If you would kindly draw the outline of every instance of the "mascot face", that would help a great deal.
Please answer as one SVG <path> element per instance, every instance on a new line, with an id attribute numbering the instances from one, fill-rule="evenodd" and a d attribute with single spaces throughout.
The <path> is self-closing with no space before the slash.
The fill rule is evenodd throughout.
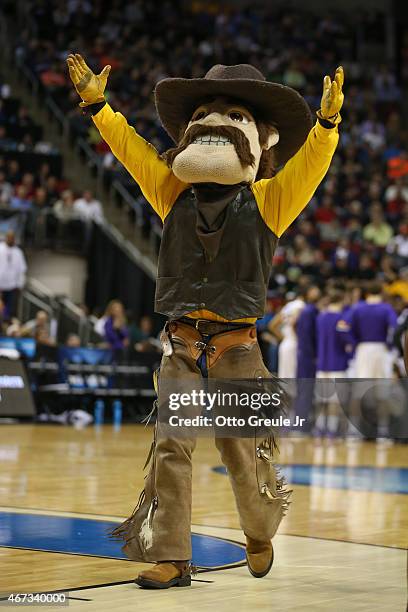
<path id="1" fill-rule="evenodd" d="M 256 121 L 250 111 L 238 103 L 233 102 L 225 98 L 218 98 L 208 103 L 204 103 L 196 109 L 177 147 L 166 154 L 175 175 L 183 182 L 190 183 L 210 182 L 231 185 L 243 182 L 252 183 L 256 177 L 261 157 L 263 151 L 269 149 L 279 141 L 279 135 L 276 129 L 270 126 L 266 135 L 261 139 Z"/>

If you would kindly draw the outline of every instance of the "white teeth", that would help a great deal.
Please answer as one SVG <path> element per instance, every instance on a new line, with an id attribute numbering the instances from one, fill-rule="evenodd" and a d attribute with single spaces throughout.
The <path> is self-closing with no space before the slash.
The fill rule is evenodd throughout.
<path id="1" fill-rule="evenodd" d="M 192 144 L 209 145 L 224 146 L 232 143 L 228 138 L 221 136 L 209 135 L 205 135 L 195 138 Z"/>

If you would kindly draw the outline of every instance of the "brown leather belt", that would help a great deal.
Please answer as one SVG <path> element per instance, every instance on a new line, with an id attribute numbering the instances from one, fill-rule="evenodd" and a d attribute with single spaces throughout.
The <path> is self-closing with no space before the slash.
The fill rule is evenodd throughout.
<path id="1" fill-rule="evenodd" d="M 206 335 L 213 335 L 226 332 L 235 330 L 248 328 L 254 326 L 251 324 L 239 323 L 223 322 L 213 321 L 205 319 L 195 319 L 188 317 L 182 317 L 173 322 L 180 322 L 188 325 L 193 327 L 198 330 L 201 334 Z"/>
<path id="2" fill-rule="evenodd" d="M 167 327 L 171 340 L 181 342 L 186 348 L 193 360 L 196 361 L 201 355 L 205 351 L 207 355 L 207 365 L 210 369 L 222 355 L 228 350 L 238 346 L 242 346 L 248 349 L 257 342 L 257 334 L 255 325 L 248 326 L 217 333 L 210 338 L 208 342 L 204 341 L 202 332 L 190 325 L 178 320 L 168 322 Z"/>

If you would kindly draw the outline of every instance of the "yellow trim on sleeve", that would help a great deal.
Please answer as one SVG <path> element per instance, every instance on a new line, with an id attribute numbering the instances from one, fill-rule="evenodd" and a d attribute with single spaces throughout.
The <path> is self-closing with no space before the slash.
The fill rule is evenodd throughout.
<path id="1" fill-rule="evenodd" d="M 118 112 L 114 112 L 108 103 L 101 110 L 92 117 L 94 123 L 102 137 L 109 146 L 115 156 L 124 166 L 139 185 L 144 196 L 163 221 L 171 209 L 181 192 L 189 186 L 177 179 L 172 171 L 153 146 L 141 137 L 127 122 L 124 116 Z"/>
<path id="2" fill-rule="evenodd" d="M 310 132 L 304 144 L 277 175 L 270 179 L 262 179 L 254 183 L 251 187 L 261 215 L 265 222 L 277 237 L 281 236 L 308 204 L 327 172 L 339 140 L 338 128 L 326 129 L 317 122 Z"/>

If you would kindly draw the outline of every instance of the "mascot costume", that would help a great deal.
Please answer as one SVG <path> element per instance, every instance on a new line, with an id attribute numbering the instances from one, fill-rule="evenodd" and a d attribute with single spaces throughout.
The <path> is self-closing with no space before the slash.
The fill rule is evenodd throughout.
<path id="1" fill-rule="evenodd" d="M 267 284 L 278 239 L 307 205 L 327 171 L 338 142 L 338 127 L 343 99 L 343 68 L 337 68 L 334 80 L 324 77 L 322 101 L 314 127 L 307 102 L 292 88 L 268 81 L 253 65 L 213 66 L 203 78 L 167 78 L 156 84 L 155 99 L 159 119 L 177 146 L 161 155 L 135 131 L 121 114 L 114 111 L 103 97 L 111 66 L 106 66 L 99 75 L 93 73 L 79 54 L 71 54 L 67 60 L 70 76 L 85 108 L 104 140 L 139 185 L 145 197 L 164 223 L 160 250 L 155 303 L 156 311 L 169 317 L 162 334 L 163 353 L 159 380 L 193 379 L 271 378 L 262 359 L 256 336 L 255 320 L 264 316 Z M 155 437 L 150 455 L 151 466 L 135 512 L 112 533 L 124 541 L 124 551 L 130 559 L 155 563 L 139 574 L 135 583 L 148 589 L 191 585 L 191 498 L 193 438 Z M 288 506 L 288 493 L 273 464 L 274 440 L 251 438 L 216 438 L 216 444 L 229 476 L 246 542 L 247 564 L 252 575 L 259 578 L 267 574 L 273 563 L 272 539 Z"/>

